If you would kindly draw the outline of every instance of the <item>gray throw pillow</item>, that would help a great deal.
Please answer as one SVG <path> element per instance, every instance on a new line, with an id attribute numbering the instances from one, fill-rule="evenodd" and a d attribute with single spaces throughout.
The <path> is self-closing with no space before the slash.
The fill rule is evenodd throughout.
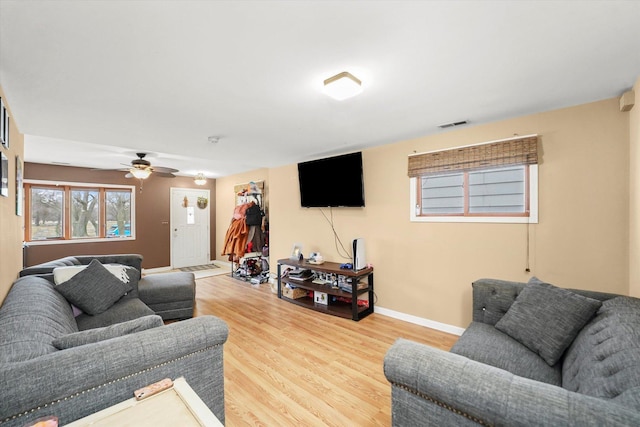
<path id="1" fill-rule="evenodd" d="M 602 304 L 600 301 L 582 296 L 565 289 L 559 288 L 546 283 L 536 282 L 531 282 L 525 286 L 504 316 L 494 326 L 542 357 L 549 366 L 555 365 L 583 327 L 593 316 Z"/>
<path id="2" fill-rule="evenodd" d="M 161 317 L 157 315 L 149 315 L 125 322 L 116 324 L 110 326 L 82 331 L 65 335 L 53 340 L 52 345 L 60 350 L 97 342 L 129 334 L 138 332 L 157 327 L 162 326 L 163 322 Z"/>
<path id="3" fill-rule="evenodd" d="M 76 306 L 86 313 L 92 315 L 100 314 L 109 308 L 123 296 L 134 288 L 128 283 L 124 283 L 105 268 L 99 261 L 94 259 L 87 267 L 66 281 L 56 286 L 55 289 L 60 293 L 72 304 Z"/>

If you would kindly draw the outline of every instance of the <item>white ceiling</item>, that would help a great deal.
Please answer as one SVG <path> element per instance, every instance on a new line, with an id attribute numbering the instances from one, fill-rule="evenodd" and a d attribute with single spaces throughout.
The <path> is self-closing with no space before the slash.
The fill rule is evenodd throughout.
<path id="1" fill-rule="evenodd" d="M 153 152 L 153 165 L 177 168 L 188 176 L 200 171 L 213 178 L 264 167 L 273 167 L 441 132 L 437 125 L 467 119 L 471 125 L 614 97 L 628 90 L 640 74 L 640 1 L 124 1 L 0 0 L 0 80 L 20 131 L 25 134 L 25 161 L 42 163 L 63 162 L 74 166 L 116 168 L 131 161 L 136 151 Z M 346 69 L 363 81 L 364 93 L 341 103 L 321 94 L 323 80 Z M 208 136 L 220 136 L 218 144 L 208 142 Z"/>

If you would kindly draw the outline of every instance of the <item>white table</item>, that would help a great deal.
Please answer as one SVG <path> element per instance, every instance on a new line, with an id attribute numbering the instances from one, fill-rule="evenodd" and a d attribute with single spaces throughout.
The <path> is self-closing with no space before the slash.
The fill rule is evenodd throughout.
<path id="1" fill-rule="evenodd" d="M 221 423 L 188 384 L 184 378 L 180 377 L 173 382 L 173 387 L 142 400 L 130 399 L 68 424 L 67 427 L 103 426 L 136 427 L 147 426 L 216 427 L 223 427 Z"/>

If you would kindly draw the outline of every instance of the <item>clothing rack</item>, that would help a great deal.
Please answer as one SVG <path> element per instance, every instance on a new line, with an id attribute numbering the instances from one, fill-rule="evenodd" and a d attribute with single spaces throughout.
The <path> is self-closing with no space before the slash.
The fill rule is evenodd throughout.
<path id="1" fill-rule="evenodd" d="M 265 181 L 248 181 L 248 182 L 234 185 L 234 189 L 235 205 L 236 207 L 251 203 L 255 203 L 263 213 L 261 214 L 265 217 L 266 213 L 268 200 L 266 196 L 266 190 Z M 257 245 L 261 247 L 254 247 L 252 252 L 245 253 L 244 256 L 235 260 L 233 256 L 230 257 L 231 265 L 231 277 L 246 281 L 257 279 L 259 283 L 263 282 L 268 275 L 268 270 L 263 270 L 266 275 L 262 273 L 256 276 L 250 276 L 240 277 L 235 274 L 236 270 L 242 266 L 247 264 L 248 260 L 252 259 L 258 262 L 262 263 L 262 244 Z M 263 236 L 268 236 L 267 232 L 258 225 L 258 231 Z M 267 262 L 268 267 L 268 256 L 264 257 Z"/>

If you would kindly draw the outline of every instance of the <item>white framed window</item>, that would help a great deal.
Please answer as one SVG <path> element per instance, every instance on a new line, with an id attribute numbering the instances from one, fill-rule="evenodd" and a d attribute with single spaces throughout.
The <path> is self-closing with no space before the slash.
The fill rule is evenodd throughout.
<path id="1" fill-rule="evenodd" d="M 507 223 L 538 223 L 538 165 L 497 168 L 467 172 L 460 172 L 410 179 L 410 220 L 416 222 L 484 222 Z"/>
<path id="2" fill-rule="evenodd" d="M 135 186 L 43 181 L 28 180 L 24 182 L 27 215 L 25 215 L 25 240 L 33 244 L 48 244 L 111 241 L 116 238 L 133 240 L 135 236 L 134 218 L 135 208 Z"/>
<path id="3" fill-rule="evenodd" d="M 481 222 L 538 223 L 538 139 L 536 134 L 523 137 L 519 137 L 445 150 L 416 154 L 409 157 L 408 174 L 410 178 L 410 220 L 417 222 Z"/>

